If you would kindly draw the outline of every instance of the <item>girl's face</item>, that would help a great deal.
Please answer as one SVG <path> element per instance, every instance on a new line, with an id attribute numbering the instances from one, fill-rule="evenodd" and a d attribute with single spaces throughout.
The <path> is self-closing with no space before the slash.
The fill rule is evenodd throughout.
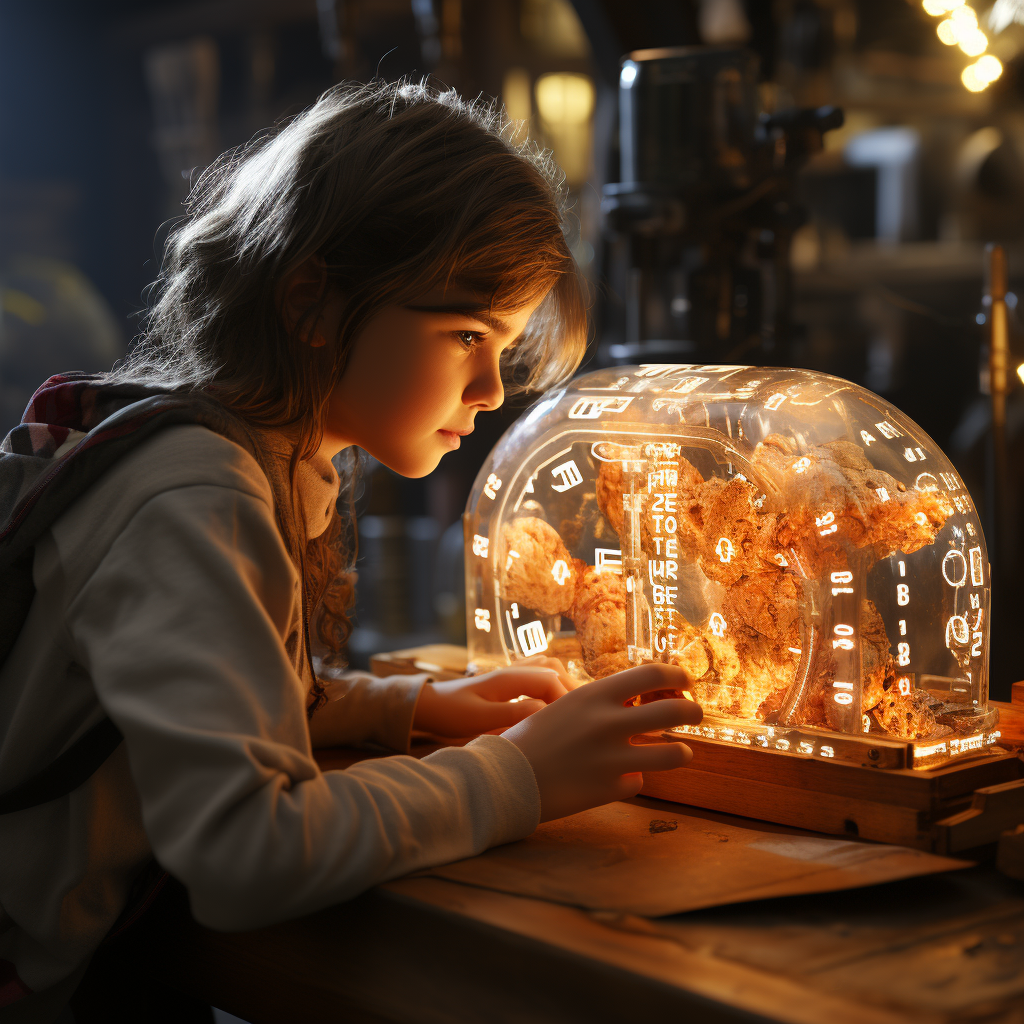
<path id="1" fill-rule="evenodd" d="M 322 452 L 330 456 L 351 444 L 358 445 L 394 471 L 406 477 L 423 477 L 435 468 L 443 454 L 459 447 L 460 437 L 472 431 L 477 412 L 498 409 L 505 397 L 499 369 L 500 354 L 518 339 L 543 296 L 515 310 L 501 313 L 488 312 L 486 300 L 465 291 L 427 293 L 405 306 L 387 307 L 370 320 L 355 338 L 346 371 L 329 399 Z"/>

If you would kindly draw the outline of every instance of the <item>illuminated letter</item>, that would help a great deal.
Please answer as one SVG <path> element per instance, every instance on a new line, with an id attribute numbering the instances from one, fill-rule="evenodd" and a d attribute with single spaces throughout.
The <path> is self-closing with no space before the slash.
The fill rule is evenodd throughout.
<path id="1" fill-rule="evenodd" d="M 560 586 L 564 586 L 565 582 L 572 574 L 565 561 L 560 559 L 555 562 L 552 571 L 552 575 L 555 580 Z"/>
<path id="2" fill-rule="evenodd" d="M 540 653 L 548 648 L 546 633 L 541 622 L 537 620 L 518 627 L 516 632 L 523 655 L 527 657 Z"/>
<path id="3" fill-rule="evenodd" d="M 551 475 L 560 477 L 561 483 L 552 485 L 552 490 L 559 493 L 566 491 L 582 483 L 583 479 L 574 460 L 570 460 L 551 470 Z"/>
<path id="4" fill-rule="evenodd" d="M 982 586 L 984 581 L 983 576 L 983 566 L 980 547 L 973 547 L 969 551 L 972 585 L 977 586 Z"/>
<path id="5" fill-rule="evenodd" d="M 488 538 L 480 535 L 474 535 L 472 545 L 473 554 L 482 557 L 486 558 L 488 554 L 488 549 L 489 543 Z"/>
<path id="6" fill-rule="evenodd" d="M 487 609 L 479 608 L 475 608 L 475 625 L 477 629 L 489 633 L 491 629 L 490 617 L 490 613 Z"/>

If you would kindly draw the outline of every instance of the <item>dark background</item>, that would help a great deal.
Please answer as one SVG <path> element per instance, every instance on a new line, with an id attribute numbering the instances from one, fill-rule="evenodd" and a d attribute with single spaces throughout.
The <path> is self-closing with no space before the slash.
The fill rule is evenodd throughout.
<path id="1" fill-rule="evenodd" d="M 53 371 L 107 369 L 137 334 L 146 286 L 156 275 L 162 238 L 195 176 L 216 154 L 306 106 L 335 81 L 430 73 L 468 95 L 525 96 L 530 134 L 552 148 L 569 173 L 579 230 L 573 244 L 595 288 L 593 362 L 620 331 L 623 297 L 611 271 L 615 247 L 601 228 L 600 189 L 617 175 L 615 86 L 621 54 L 639 47 L 744 41 L 760 56 L 760 97 L 768 110 L 836 103 L 846 109 L 846 124 L 805 167 L 798 187 L 809 218 L 794 237 L 791 261 L 796 275 L 792 364 L 837 373 L 879 392 L 918 421 L 953 458 L 985 515 L 991 513 L 987 401 L 979 371 L 987 338 L 983 243 L 1007 244 L 1012 290 L 1024 277 L 1024 95 L 1020 74 L 1021 25 L 988 34 L 1006 72 L 983 93 L 969 93 L 958 77 L 967 59 L 936 39 L 936 19 L 908 0 L 638 0 L 269 0 L 4 2 L 0 11 L 0 429 L 10 429 L 35 386 Z M 425 481 L 405 481 L 370 463 L 360 501 L 363 579 L 353 657 L 433 639 L 463 640 L 460 515 L 477 469 L 499 435 L 523 407 L 520 401 L 501 410 Z M 1010 681 L 1024 677 L 1018 634 L 1019 495 L 1015 491 L 1012 527 L 994 558 L 1014 567 L 997 599 L 993 647 L 993 696 L 1006 697 Z M 887 235 L 876 214 L 887 185 L 875 167 L 857 163 L 854 141 L 887 128 L 903 129 L 915 147 L 900 224 Z M 539 114 L 534 84 L 550 72 L 585 76 L 593 93 L 593 112 L 582 129 L 561 134 Z M 1020 383 L 1014 374 L 1009 416 L 1011 463 L 1019 466 L 1024 420 Z M 1024 358 L 1015 312 L 1011 310 L 1015 368 Z"/>

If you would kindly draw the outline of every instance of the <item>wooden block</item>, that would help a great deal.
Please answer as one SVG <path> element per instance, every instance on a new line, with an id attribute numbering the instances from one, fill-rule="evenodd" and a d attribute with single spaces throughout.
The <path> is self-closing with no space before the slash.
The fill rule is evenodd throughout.
<path id="1" fill-rule="evenodd" d="M 1019 880 L 1024 881 L 1024 824 L 1020 824 L 1012 831 L 1004 832 L 1000 838 L 997 849 L 996 864 L 998 870 L 1009 877 Z"/>
<path id="2" fill-rule="evenodd" d="M 642 795 L 830 834 L 854 836 L 930 851 L 934 843 L 930 830 L 922 825 L 924 814 L 915 808 L 833 794 L 811 793 L 769 781 L 743 780 L 690 768 L 645 774 Z"/>
<path id="3" fill-rule="evenodd" d="M 450 679 L 465 676 L 468 659 L 468 653 L 465 647 L 448 644 L 435 644 L 409 649 L 372 655 L 370 659 L 371 671 L 376 675 L 381 676 L 427 672 L 437 679 Z"/>
<path id="4" fill-rule="evenodd" d="M 1012 684 L 1011 691 L 1011 703 L 1024 706 L 1024 681 L 1019 681 Z"/>
<path id="5" fill-rule="evenodd" d="M 1024 697 L 1018 702 L 1015 694 L 1014 702 L 990 701 L 990 705 L 999 710 L 999 722 L 997 727 L 1001 735 L 999 743 L 1004 746 L 1015 748 L 1024 748 Z M 1021 686 L 1021 683 L 1015 683 L 1015 687 Z"/>
<path id="6" fill-rule="evenodd" d="M 952 853 L 999 841 L 1002 833 L 1024 823 L 1024 778 L 996 785 L 980 788 L 973 795 L 971 807 L 937 822 L 939 847 L 937 852 Z"/>

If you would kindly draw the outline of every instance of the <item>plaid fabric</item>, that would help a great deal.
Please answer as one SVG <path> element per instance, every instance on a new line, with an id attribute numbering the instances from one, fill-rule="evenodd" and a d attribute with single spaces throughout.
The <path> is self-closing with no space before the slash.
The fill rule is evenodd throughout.
<path id="1" fill-rule="evenodd" d="M 34 544 L 62 513 L 123 455 L 165 426 L 189 423 L 204 425 L 253 452 L 255 447 L 251 433 L 242 421 L 215 401 L 202 395 L 180 395 L 137 384 L 108 384 L 103 374 L 65 373 L 50 378 L 34 393 L 18 426 L 0 443 L 0 666 L 4 663 L 23 625 L 34 594 L 32 570 Z"/>

